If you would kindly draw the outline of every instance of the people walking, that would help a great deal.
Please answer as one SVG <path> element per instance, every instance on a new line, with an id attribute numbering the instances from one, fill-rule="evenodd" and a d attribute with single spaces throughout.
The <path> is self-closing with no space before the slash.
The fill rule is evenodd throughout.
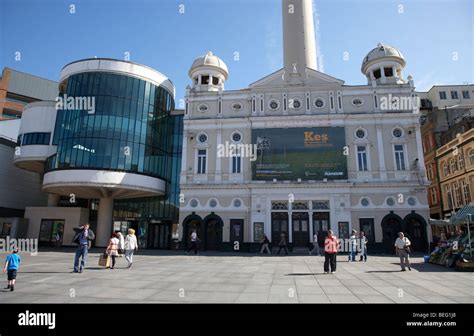
<path id="1" fill-rule="evenodd" d="M 189 247 L 186 252 L 188 255 L 189 251 L 194 250 L 195 253 L 193 254 L 197 255 L 197 246 L 199 239 L 198 235 L 197 234 L 196 229 L 193 229 L 193 232 L 191 233 L 190 240 L 191 243 Z"/>
<path id="2" fill-rule="evenodd" d="M 328 274 L 330 270 L 333 275 L 336 271 L 337 253 L 339 246 L 339 242 L 336 236 L 334 235 L 332 230 L 328 230 L 328 235 L 325 239 L 324 246 L 324 253 L 325 257 L 324 266 L 324 274 Z"/>
<path id="3" fill-rule="evenodd" d="M 279 247 L 278 256 L 283 248 L 284 250 L 286 255 L 288 255 L 288 251 L 286 237 L 284 233 L 282 233 L 281 236 L 279 244 Z"/>
<path id="4" fill-rule="evenodd" d="M 411 250 L 410 248 L 411 244 L 410 240 L 406 237 L 405 237 L 403 232 L 399 232 L 398 234 L 398 238 L 396 239 L 395 244 L 396 251 L 400 259 L 401 272 L 402 271 L 406 271 L 406 266 L 411 272 L 411 267 L 409 257 L 410 252 L 411 254 Z"/>
<path id="5" fill-rule="evenodd" d="M 87 261 L 88 251 L 91 245 L 91 243 L 95 238 L 94 232 L 90 228 L 90 224 L 86 224 L 78 228 L 73 228 L 76 233 L 73 238 L 73 243 L 77 244 L 78 246 L 76 250 L 74 264 L 74 273 L 82 273 L 83 270 Z"/>
<path id="6" fill-rule="evenodd" d="M 320 255 L 320 253 L 318 241 L 318 237 L 316 233 L 313 236 L 313 248 L 309 253 L 309 255 L 312 255 L 314 251 L 315 253 L 316 251 L 316 255 Z"/>
<path id="7" fill-rule="evenodd" d="M 125 238 L 124 242 L 125 258 L 128 263 L 128 267 L 129 269 L 132 265 L 133 261 L 133 255 L 135 251 L 138 251 L 138 245 L 137 240 L 134 229 L 128 229 L 128 234 Z"/>
<path id="8" fill-rule="evenodd" d="M 62 242 L 62 238 L 63 234 L 61 227 L 60 226 L 57 230 L 55 238 L 55 247 L 61 247 Z"/>
<path id="9" fill-rule="evenodd" d="M 364 231 L 361 231 L 360 234 L 360 245 L 361 249 L 360 254 L 360 262 L 364 261 L 365 263 L 367 260 L 367 246 L 368 240 L 366 236 L 365 235 Z"/>
<path id="10" fill-rule="evenodd" d="M 119 239 L 118 250 L 118 254 L 121 258 L 124 254 L 124 237 L 121 231 L 116 231 L 117 235 L 118 240 Z"/>
<path id="11" fill-rule="evenodd" d="M 353 262 L 357 261 L 355 259 L 357 252 L 357 238 L 356 234 L 357 232 L 356 230 L 352 230 L 352 233 L 350 237 L 350 248 L 348 260 L 349 262 Z"/>
<path id="12" fill-rule="evenodd" d="M 260 251 L 260 255 L 261 254 L 266 250 L 268 254 L 271 254 L 271 251 L 269 247 L 270 242 L 267 236 L 265 234 L 264 237 L 262 240 L 262 246 Z"/>
<path id="13" fill-rule="evenodd" d="M 114 269 L 116 261 L 116 257 L 119 255 L 118 252 L 119 245 L 120 241 L 117 236 L 117 233 L 114 232 L 112 235 L 108 245 L 106 249 L 106 254 L 111 257 L 112 261 L 110 269 Z"/>
<path id="14" fill-rule="evenodd" d="M 4 289 L 10 289 L 10 291 L 14 291 L 14 288 L 16 280 L 18 270 L 21 262 L 21 258 L 18 254 L 18 249 L 14 249 L 11 254 L 7 255 L 5 264 L 3 270 L 4 273 L 7 273 L 7 282 L 8 280 L 7 287 Z"/>

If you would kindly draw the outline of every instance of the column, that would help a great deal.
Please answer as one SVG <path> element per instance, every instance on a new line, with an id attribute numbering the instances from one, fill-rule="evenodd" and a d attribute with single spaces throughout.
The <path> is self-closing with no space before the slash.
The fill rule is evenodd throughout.
<path id="1" fill-rule="evenodd" d="M 387 173 L 385 164 L 384 149 L 384 145 L 382 133 L 382 129 L 381 125 L 376 125 L 377 139 L 377 145 L 379 157 L 379 168 L 380 180 L 382 181 L 386 181 L 387 179 Z"/>
<path id="2" fill-rule="evenodd" d="M 216 161 L 215 178 L 215 182 L 220 183 L 221 181 L 222 168 L 221 170 L 222 161 L 221 157 L 216 153 Z M 216 143 L 217 145 L 222 144 L 222 129 L 217 129 L 217 138 Z"/>
<path id="3" fill-rule="evenodd" d="M 417 154 L 419 171 L 419 175 L 423 182 L 427 182 L 427 179 L 425 171 L 424 155 L 423 153 L 422 140 L 420 126 L 418 123 L 416 126 L 415 124 L 415 134 L 416 140 Z"/>
<path id="4" fill-rule="evenodd" d="M 180 184 L 185 184 L 187 179 L 186 175 L 187 173 L 187 154 L 188 156 L 187 149 L 187 145 L 188 139 L 187 132 L 187 128 L 188 127 L 184 126 L 183 136 L 182 143 L 182 151 L 180 179 Z"/>
<path id="5" fill-rule="evenodd" d="M 59 195 L 53 194 L 48 194 L 48 199 L 47 206 L 50 207 L 57 207 L 59 203 L 60 197 Z"/>
<path id="6" fill-rule="evenodd" d="M 384 68 L 382 67 L 378 68 L 380 69 L 381 75 L 381 82 L 384 83 L 386 82 L 386 76 L 385 78 Z"/>
<path id="7" fill-rule="evenodd" d="M 97 224 L 96 233 L 96 238 L 95 242 L 96 246 L 103 247 L 107 246 L 109 240 L 111 235 L 112 229 L 113 202 L 114 202 L 113 198 L 101 198 L 99 204 Z"/>

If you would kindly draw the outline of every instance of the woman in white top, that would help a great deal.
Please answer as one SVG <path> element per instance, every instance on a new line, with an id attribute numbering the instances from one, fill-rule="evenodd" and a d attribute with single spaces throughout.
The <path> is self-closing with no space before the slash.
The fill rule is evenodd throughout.
<path id="1" fill-rule="evenodd" d="M 118 255 L 119 238 L 118 240 L 117 235 L 114 231 L 110 240 L 106 250 L 107 255 L 109 255 L 112 259 L 112 265 L 110 268 L 110 269 L 114 269 L 116 258 L 119 254 Z"/>
<path id="2" fill-rule="evenodd" d="M 128 234 L 125 239 L 124 245 L 125 253 L 125 259 L 127 260 L 129 269 L 132 265 L 133 261 L 133 255 L 135 250 L 138 250 L 138 246 L 137 239 L 135 235 L 135 230 L 133 229 L 128 229 Z"/>
<path id="3" fill-rule="evenodd" d="M 118 252 L 120 256 L 122 256 L 124 252 L 124 238 L 123 234 L 119 231 L 116 231 L 117 235 L 118 240 L 119 238 Z"/>

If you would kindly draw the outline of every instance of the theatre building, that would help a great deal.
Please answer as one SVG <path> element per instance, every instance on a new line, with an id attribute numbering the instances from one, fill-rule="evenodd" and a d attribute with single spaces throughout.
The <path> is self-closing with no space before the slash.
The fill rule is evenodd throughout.
<path id="1" fill-rule="evenodd" d="M 48 207 L 27 207 L 24 215 L 28 222 L 28 237 L 38 238 L 41 245 L 54 245 L 59 232 L 62 245 L 71 245 L 75 227 L 89 223 L 96 234 L 95 246 L 106 246 L 113 230 L 120 230 L 125 233 L 131 227 L 136 229 L 140 246 L 147 248 L 170 248 L 172 232 L 178 221 L 178 175 L 180 170 L 182 129 L 182 112 L 174 110 L 175 88 L 169 79 L 159 72 L 144 65 L 119 60 L 94 58 L 77 61 L 66 65 L 61 72 L 59 82 L 59 96 L 62 100 L 36 102 L 26 105 L 23 112 L 17 146 L 13 163 L 16 167 L 35 172 L 42 177 L 42 190 L 48 194 Z"/>
<path id="2" fill-rule="evenodd" d="M 431 235 L 427 222 L 429 212 L 426 190 L 428 184 L 425 174 L 417 98 L 412 78 L 404 76 L 405 59 L 399 49 L 380 43 L 362 59 L 361 71 L 367 80 L 367 85 L 348 85 L 342 80 L 318 71 L 311 0 L 283 1 L 283 68 L 253 83 L 241 90 L 225 90 L 225 83 L 231 73 L 222 59 L 210 52 L 196 59 L 189 70 L 190 84 L 186 90 L 180 185 L 182 196 L 179 219 L 181 240 L 184 246 L 188 246 L 191 230 L 196 229 L 202 242 L 199 246 L 205 250 L 228 250 L 255 251 L 264 234 L 276 245 L 283 233 L 294 251 L 306 249 L 312 241 L 313 234 L 317 233 L 321 244 L 329 228 L 342 238 L 348 238 L 352 229 L 365 232 L 374 251 L 393 252 L 393 244 L 399 231 L 404 231 L 412 241 L 415 250 L 426 251 Z"/>

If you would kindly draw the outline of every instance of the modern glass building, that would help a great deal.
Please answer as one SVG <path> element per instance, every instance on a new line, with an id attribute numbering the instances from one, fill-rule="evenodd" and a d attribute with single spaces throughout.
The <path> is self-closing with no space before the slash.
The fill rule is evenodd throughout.
<path id="1" fill-rule="evenodd" d="M 26 169 L 34 160 L 36 170 L 44 173 L 43 190 L 51 194 L 48 210 L 31 209 L 30 214 L 38 225 L 30 225 L 30 236 L 49 236 L 40 216 L 58 216 L 57 205 L 65 205 L 60 210 L 70 209 L 86 199 L 88 214 L 77 213 L 74 220 L 64 221 L 64 244 L 68 244 L 67 235 L 72 233 L 72 227 L 88 220 L 96 231 L 96 245 L 105 246 L 112 230 L 125 230 L 130 227 L 136 228 L 142 247 L 169 248 L 174 224 L 178 222 L 178 174 L 180 170 L 182 125 L 182 114 L 174 109 L 174 86 L 166 76 L 148 67 L 130 62 L 108 59 L 87 59 L 68 64 L 62 70 L 59 85 L 59 96 L 57 102 L 51 102 L 47 109 L 55 115 L 54 125 L 49 124 L 50 131 L 33 132 L 36 123 L 41 124 L 42 113 L 29 113 L 25 122 L 25 132 L 20 131 L 19 147 L 34 145 L 47 148 L 39 156 L 21 151 L 14 163 Z M 45 164 L 38 168 L 38 161 Z"/>

